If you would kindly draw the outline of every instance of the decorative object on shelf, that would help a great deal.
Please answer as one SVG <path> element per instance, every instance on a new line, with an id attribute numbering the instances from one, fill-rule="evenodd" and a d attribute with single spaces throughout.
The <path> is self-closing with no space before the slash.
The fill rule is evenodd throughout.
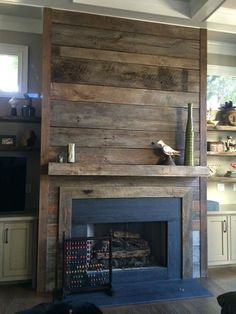
<path id="1" fill-rule="evenodd" d="M 14 135 L 0 135 L 0 145 L 3 146 L 15 146 L 16 144 L 16 136 Z"/>
<path id="2" fill-rule="evenodd" d="M 27 102 L 24 106 L 23 104 L 21 111 L 22 111 L 22 116 L 25 117 L 29 118 L 31 117 L 35 117 L 35 109 L 32 105 L 32 98 L 28 95 L 30 95 L 29 93 L 25 93 L 24 96 Z"/>
<path id="3" fill-rule="evenodd" d="M 34 147 L 36 143 L 37 137 L 34 131 L 30 129 L 28 130 L 26 130 L 21 138 L 20 142 L 22 146 L 27 147 Z"/>
<path id="4" fill-rule="evenodd" d="M 207 200 L 207 211 L 219 211 L 219 202 L 211 200 Z"/>
<path id="5" fill-rule="evenodd" d="M 227 177 L 229 177 L 236 178 L 236 171 L 227 171 L 225 175 Z"/>
<path id="6" fill-rule="evenodd" d="M 69 143 L 67 147 L 67 162 L 70 163 L 74 163 L 75 161 L 75 143 Z"/>
<path id="7" fill-rule="evenodd" d="M 59 163 L 63 163 L 64 161 L 64 155 L 60 154 L 59 154 L 57 159 Z"/>
<path id="8" fill-rule="evenodd" d="M 194 166 L 194 140 L 193 121 L 193 107 L 192 103 L 188 103 L 188 114 L 186 127 L 185 144 L 185 150 L 184 161 L 184 165 L 190 166 Z"/>
<path id="9" fill-rule="evenodd" d="M 219 109 L 220 109 L 221 117 L 221 122 L 222 124 L 236 126 L 236 109 L 235 111 L 236 106 L 234 106 L 232 101 L 228 101 L 230 102 L 225 102 L 225 104 L 221 105 Z"/>
<path id="10" fill-rule="evenodd" d="M 236 126 L 236 112 L 235 110 L 232 110 L 228 111 L 225 115 L 225 120 L 226 124 L 234 126 Z"/>
<path id="11" fill-rule="evenodd" d="M 209 109 L 208 111 L 207 109 L 207 124 L 208 126 L 212 126 L 215 127 L 219 122 L 220 121 L 216 120 L 215 121 L 216 115 L 212 110 L 213 109 Z"/>
<path id="12" fill-rule="evenodd" d="M 223 141 L 208 141 L 207 144 L 207 151 L 214 152 L 218 152 L 216 153 L 223 152 L 225 151 L 225 145 Z"/>
<path id="13" fill-rule="evenodd" d="M 210 126 L 215 127 L 216 127 L 219 122 L 220 121 L 214 120 L 207 120 L 207 124 L 210 128 Z"/>
<path id="14" fill-rule="evenodd" d="M 225 175 L 227 177 L 231 177 L 236 178 L 236 164 L 232 163 L 229 165 L 235 170 L 229 171 L 227 171 Z"/>
<path id="15" fill-rule="evenodd" d="M 235 140 L 233 140 L 232 136 L 227 136 L 227 140 L 225 144 L 226 146 L 227 151 L 234 152 L 235 152 L 236 145 Z"/>
<path id="16" fill-rule="evenodd" d="M 224 103 L 226 104 L 221 104 L 220 107 L 221 110 L 232 110 L 232 109 L 236 107 L 234 105 L 233 107 L 233 102 L 231 100 L 227 102 Z"/>
<path id="17" fill-rule="evenodd" d="M 10 115 L 13 116 L 17 116 L 17 110 L 16 106 L 17 106 L 19 102 L 16 98 L 17 97 L 12 97 L 14 98 L 11 98 L 8 102 L 11 107 Z"/>
<path id="18" fill-rule="evenodd" d="M 173 159 L 173 157 L 178 156 L 180 156 L 180 151 L 175 150 L 170 147 L 169 145 L 165 144 L 163 140 L 160 140 L 155 143 L 154 142 L 150 143 L 155 147 L 156 151 L 160 158 L 158 164 L 167 165 L 175 165 L 175 163 Z"/>

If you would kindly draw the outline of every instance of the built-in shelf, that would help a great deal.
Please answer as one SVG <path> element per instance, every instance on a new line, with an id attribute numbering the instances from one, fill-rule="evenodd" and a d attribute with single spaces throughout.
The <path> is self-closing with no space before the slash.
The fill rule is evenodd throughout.
<path id="1" fill-rule="evenodd" d="M 208 125 L 207 127 L 207 131 L 236 131 L 236 126 L 219 125 L 214 126 Z"/>
<path id="2" fill-rule="evenodd" d="M 39 123 L 41 122 L 41 118 L 39 117 L 30 117 L 26 118 L 28 117 L 16 116 L 0 116 L 0 122 L 11 122 L 28 123 Z"/>
<path id="3" fill-rule="evenodd" d="M 207 154 L 209 156 L 230 156 L 228 157 L 236 156 L 236 152 L 212 152 L 208 151 Z"/>
<path id="4" fill-rule="evenodd" d="M 210 176 L 208 179 L 208 181 L 215 182 L 229 183 L 233 182 L 232 183 L 236 182 L 236 177 L 232 177 L 220 176 Z"/>
<path id="5" fill-rule="evenodd" d="M 83 165 L 79 163 L 62 163 L 50 162 L 48 166 L 48 175 L 77 176 L 125 176 L 166 177 L 208 177 L 209 173 L 208 167 L 202 166 L 176 166 L 142 165 Z"/>
<path id="6" fill-rule="evenodd" d="M 0 147 L 0 151 L 6 151 L 23 152 L 39 152 L 39 147 L 28 147 L 18 146 L 20 147 L 12 146 L 3 145 L 1 146 Z"/>

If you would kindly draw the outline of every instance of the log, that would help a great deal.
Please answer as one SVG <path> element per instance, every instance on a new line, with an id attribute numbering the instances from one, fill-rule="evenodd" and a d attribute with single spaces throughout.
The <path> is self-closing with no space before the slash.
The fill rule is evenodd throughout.
<path id="1" fill-rule="evenodd" d="M 139 239 L 140 237 L 141 236 L 137 233 L 133 233 L 122 231 L 114 231 L 113 236 L 115 238 L 134 238 Z"/>
<path id="2" fill-rule="evenodd" d="M 141 250 L 133 250 L 128 251 L 124 250 L 120 251 L 116 251 L 112 253 L 112 259 L 119 259 L 135 257 L 140 257 L 149 256 L 150 254 L 150 249 L 143 249 L 145 250 L 139 249 Z M 97 259 L 109 259 L 109 252 L 98 252 L 96 256 Z"/>

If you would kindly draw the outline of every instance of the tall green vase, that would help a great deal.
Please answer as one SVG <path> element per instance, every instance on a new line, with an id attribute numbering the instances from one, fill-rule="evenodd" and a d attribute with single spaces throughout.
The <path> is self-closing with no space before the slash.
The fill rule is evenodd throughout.
<path id="1" fill-rule="evenodd" d="M 194 166 L 194 139 L 193 120 L 193 105 L 190 103 L 188 103 L 188 114 L 186 127 L 185 144 L 185 148 L 184 165 L 189 166 Z"/>

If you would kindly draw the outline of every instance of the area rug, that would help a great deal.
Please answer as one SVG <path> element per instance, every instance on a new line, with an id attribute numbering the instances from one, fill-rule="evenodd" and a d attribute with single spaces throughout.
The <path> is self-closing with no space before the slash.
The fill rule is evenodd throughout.
<path id="1" fill-rule="evenodd" d="M 212 295 L 206 288 L 201 285 L 197 279 L 188 279 L 184 280 L 165 280 L 155 281 L 141 282 L 126 284 L 114 284 L 112 289 L 113 293 L 111 297 L 104 292 L 94 292 L 75 294 L 70 295 L 66 296 L 65 301 L 75 301 L 92 302 L 100 307 L 105 307 L 127 305 L 135 304 L 154 303 L 160 301 L 184 299 L 202 297 L 211 297 Z"/>

